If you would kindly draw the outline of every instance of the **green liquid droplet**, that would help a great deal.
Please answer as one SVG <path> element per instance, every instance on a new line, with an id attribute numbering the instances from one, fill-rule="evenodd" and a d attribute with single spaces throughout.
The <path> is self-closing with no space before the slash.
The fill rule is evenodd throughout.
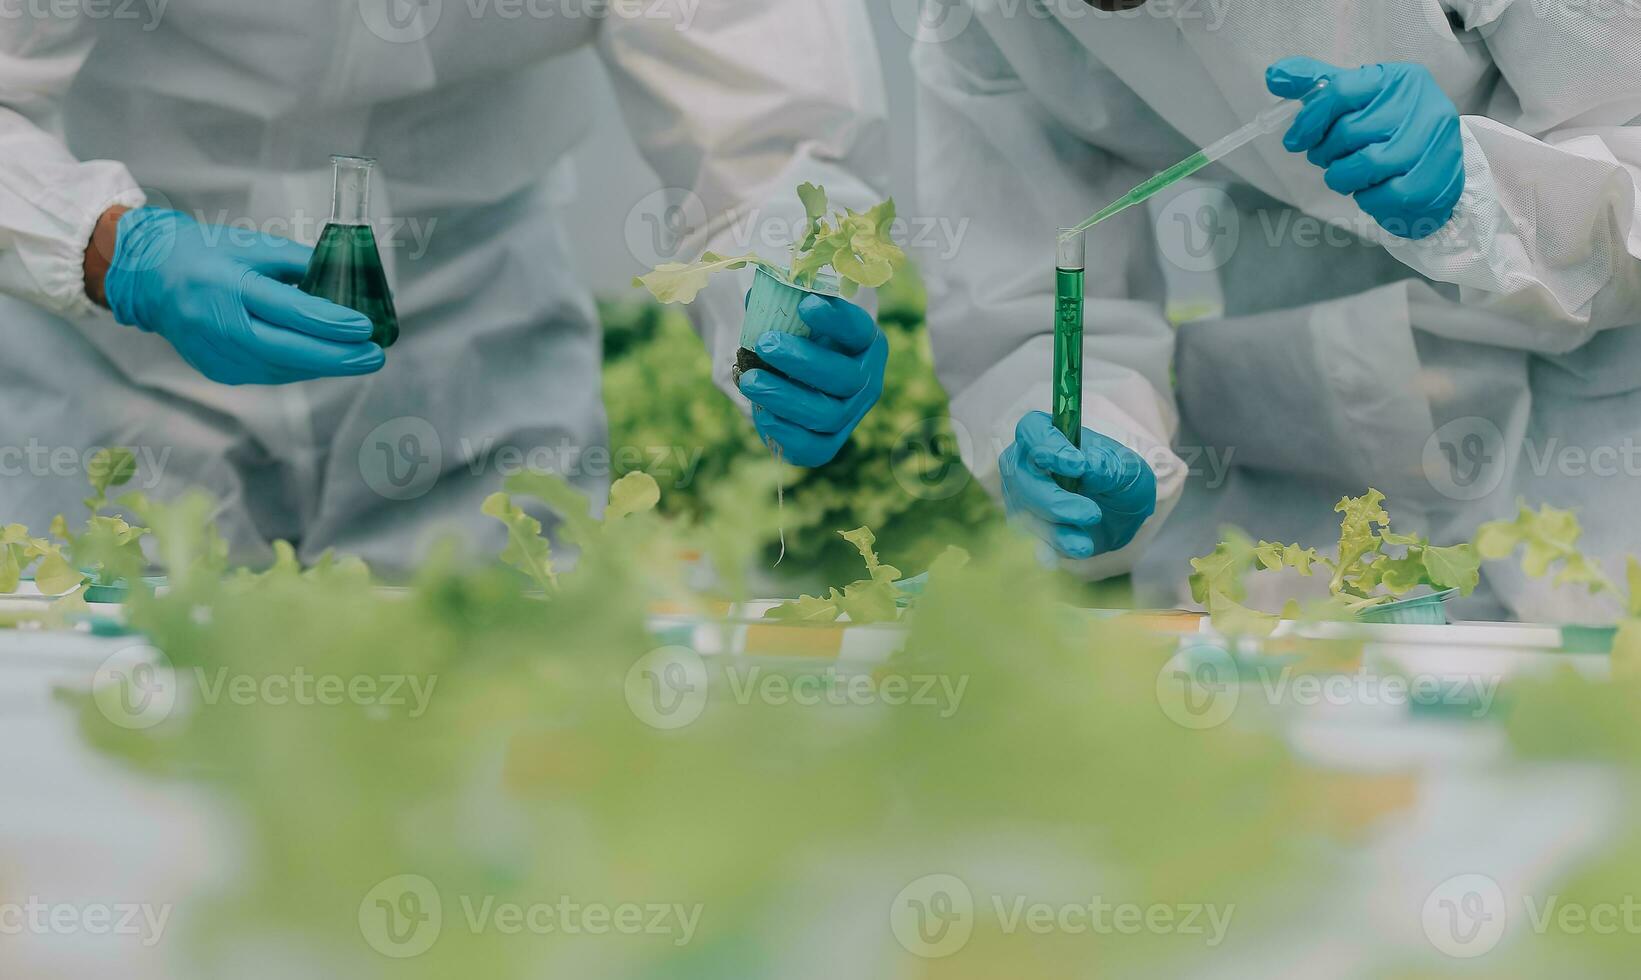
<path id="1" fill-rule="evenodd" d="M 394 302 L 372 228 L 368 225 L 327 224 L 316 247 L 306 275 L 300 287 L 303 291 L 362 313 L 372 321 L 374 328 L 371 339 L 383 348 L 389 347 L 398 339 L 400 331 Z"/>

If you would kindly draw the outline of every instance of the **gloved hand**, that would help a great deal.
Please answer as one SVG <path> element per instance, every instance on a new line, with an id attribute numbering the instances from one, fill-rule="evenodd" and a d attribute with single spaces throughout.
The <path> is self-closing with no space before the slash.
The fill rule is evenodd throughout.
<path id="1" fill-rule="evenodd" d="M 302 292 L 294 285 L 305 273 L 312 249 L 284 239 L 220 226 L 203 226 L 184 213 L 143 207 L 126 213 L 119 221 L 114 254 L 103 283 L 109 307 L 118 322 L 162 335 L 192 367 L 208 378 L 224 384 L 281 384 L 328 376 L 363 375 L 380 369 L 384 362 L 383 349 L 369 341 L 373 325 L 365 315 Z"/>
<path id="2" fill-rule="evenodd" d="M 1360 207 L 1394 236 L 1417 240 L 1431 235 L 1448 222 L 1465 186 L 1465 177 L 1459 112 L 1423 65 L 1408 63 L 1377 64 L 1346 70 L 1310 58 L 1294 57 L 1277 62 L 1266 71 L 1269 91 L 1286 99 L 1302 96 L 1322 77 L 1330 84 L 1305 103 L 1283 140 L 1291 152 L 1308 152 L 1309 162 L 1326 169 L 1325 183 L 1338 193 L 1353 195 Z"/>
<path id="3" fill-rule="evenodd" d="M 999 458 L 1006 513 L 1067 558 L 1084 559 L 1120 549 L 1132 541 L 1146 520 L 1154 513 L 1157 497 L 1155 474 L 1149 464 L 1136 452 L 1108 437 L 1086 428 L 1081 431 L 1081 448 L 1072 445 L 1054 425 L 1049 415 L 1039 411 L 1026 414 L 1017 424 L 1015 441 Z M 1077 492 L 1064 489 L 1054 480 L 1056 475 L 1077 479 Z"/>
<path id="4" fill-rule="evenodd" d="M 799 466 L 816 467 L 831 461 L 881 395 L 888 353 L 886 338 L 865 309 L 840 298 L 809 294 L 799 303 L 798 316 L 812 330 L 809 338 L 771 331 L 760 335 L 753 350 L 774 372 L 756 367 L 741 374 L 738 389 L 753 403 L 753 424 L 762 438 L 778 447 L 784 459 Z"/>

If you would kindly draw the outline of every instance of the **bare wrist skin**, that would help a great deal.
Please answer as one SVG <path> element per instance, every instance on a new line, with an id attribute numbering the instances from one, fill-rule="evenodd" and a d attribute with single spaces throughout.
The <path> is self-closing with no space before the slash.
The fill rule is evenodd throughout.
<path id="1" fill-rule="evenodd" d="M 86 295 L 96 304 L 106 307 L 105 277 L 114 255 L 119 220 L 130 208 L 122 206 L 110 207 L 99 217 L 85 251 L 84 260 L 84 278 Z"/>

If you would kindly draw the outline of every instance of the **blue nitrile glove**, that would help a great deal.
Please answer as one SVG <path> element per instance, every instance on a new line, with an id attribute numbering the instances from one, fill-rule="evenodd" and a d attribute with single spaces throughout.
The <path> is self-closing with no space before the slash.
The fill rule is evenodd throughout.
<path id="1" fill-rule="evenodd" d="M 1304 95 L 1319 79 L 1326 78 L 1330 85 L 1306 101 L 1283 140 L 1291 152 L 1308 152 L 1309 161 L 1326 170 L 1325 183 L 1338 193 L 1352 195 L 1361 208 L 1394 236 L 1415 240 L 1429 236 L 1448 222 L 1466 185 L 1459 112 L 1425 66 L 1411 63 L 1376 64 L 1347 70 L 1305 57 L 1280 60 L 1266 71 L 1269 91 L 1286 99 Z"/>
<path id="2" fill-rule="evenodd" d="M 226 384 L 281 384 L 328 376 L 363 375 L 382 368 L 383 350 L 369 340 L 373 323 L 363 314 L 301 292 L 294 284 L 303 278 L 313 250 L 290 240 L 234 228 L 202 225 L 185 214 L 155 208 L 139 208 L 124 214 L 118 224 L 115 251 L 103 282 L 108 304 L 117 322 L 162 335 L 192 367 L 211 380 Z"/>
<path id="3" fill-rule="evenodd" d="M 1081 431 L 1081 448 L 1072 445 L 1043 411 L 1027 413 L 1016 426 L 1016 440 L 999 457 L 1006 514 L 1022 523 L 1066 558 L 1084 559 L 1126 547 L 1155 510 L 1157 495 L 1155 475 L 1149 464 L 1136 452 L 1108 437 L 1086 428 Z M 1077 493 L 1064 489 L 1054 480 L 1055 475 L 1078 479 Z"/>
<path id="4" fill-rule="evenodd" d="M 810 294 L 799 303 L 798 315 L 811 331 L 809 338 L 771 331 L 761 334 L 755 343 L 754 352 L 777 373 L 757 368 L 742 373 L 738 388 L 753 404 L 753 422 L 762 439 L 778 447 L 784 460 L 807 468 L 830 462 L 881 395 L 888 353 L 886 338 L 866 310 L 841 298 Z"/>

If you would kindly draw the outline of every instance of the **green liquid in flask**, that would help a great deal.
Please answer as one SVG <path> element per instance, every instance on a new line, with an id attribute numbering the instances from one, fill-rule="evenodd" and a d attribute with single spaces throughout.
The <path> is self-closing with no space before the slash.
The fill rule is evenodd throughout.
<path id="1" fill-rule="evenodd" d="M 371 340 L 386 349 L 398 339 L 400 331 L 394 301 L 368 214 L 369 176 L 375 161 L 362 158 L 333 157 L 336 172 L 333 214 L 319 240 L 300 288 L 304 291 L 364 314 L 374 324 Z"/>
<path id="2" fill-rule="evenodd" d="M 300 288 L 305 292 L 326 299 L 364 314 L 375 325 L 370 339 L 385 349 L 397 340 L 400 331 L 393 299 L 373 232 L 369 225 L 347 225 L 329 224 L 325 228 Z"/>
<path id="3" fill-rule="evenodd" d="M 1059 241 L 1056 274 L 1056 306 L 1054 332 L 1053 394 L 1053 421 L 1057 429 L 1074 445 L 1079 445 L 1082 427 L 1084 299 L 1085 275 L 1083 248 L 1084 238 L 1081 234 Z M 1056 477 L 1057 482 L 1067 489 L 1075 489 L 1077 482 L 1074 478 Z"/>

